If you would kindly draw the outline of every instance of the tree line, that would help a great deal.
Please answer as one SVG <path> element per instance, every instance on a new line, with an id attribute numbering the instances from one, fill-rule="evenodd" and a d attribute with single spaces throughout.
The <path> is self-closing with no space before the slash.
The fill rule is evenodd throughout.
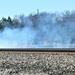
<path id="1" fill-rule="evenodd" d="M 61 14 L 57 13 L 52 13 L 42 12 L 38 14 L 30 14 L 26 17 L 24 14 L 20 15 L 17 16 L 17 14 L 12 20 L 10 16 L 8 16 L 8 18 L 3 17 L 0 21 L 0 31 L 3 31 L 5 27 L 14 28 L 21 28 L 25 27 L 28 20 L 31 21 L 32 25 L 31 23 L 32 27 L 35 27 L 33 28 L 37 27 L 38 23 L 39 23 L 39 19 L 42 17 L 46 16 L 47 15 L 52 16 L 48 19 L 50 19 L 54 21 L 53 23 L 57 24 L 55 23 L 59 24 L 63 24 L 67 22 L 71 22 L 69 23 L 74 22 L 75 22 L 75 11 L 70 11 L 72 12 L 68 11 L 64 11 L 66 12 L 62 12 Z M 46 19 L 46 21 L 47 21 L 47 20 Z"/>

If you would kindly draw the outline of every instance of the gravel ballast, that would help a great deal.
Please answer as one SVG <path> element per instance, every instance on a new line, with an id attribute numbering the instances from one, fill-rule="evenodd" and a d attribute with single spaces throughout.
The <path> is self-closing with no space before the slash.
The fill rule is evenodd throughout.
<path id="1" fill-rule="evenodd" d="M 0 52 L 0 75 L 75 75 L 75 53 L 59 52 Z"/>

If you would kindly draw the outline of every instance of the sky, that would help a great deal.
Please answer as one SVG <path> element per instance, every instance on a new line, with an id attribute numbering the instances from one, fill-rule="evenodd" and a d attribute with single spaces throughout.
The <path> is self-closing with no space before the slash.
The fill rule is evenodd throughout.
<path id="1" fill-rule="evenodd" d="M 75 0 L 0 0 L 0 18 L 5 17 L 11 16 L 12 18 L 16 15 L 25 14 L 26 16 L 30 14 L 31 13 L 37 13 L 37 9 L 39 9 L 39 12 L 44 12 L 42 11 L 51 12 L 61 12 L 66 10 L 70 10 L 70 11 L 75 9 Z"/>

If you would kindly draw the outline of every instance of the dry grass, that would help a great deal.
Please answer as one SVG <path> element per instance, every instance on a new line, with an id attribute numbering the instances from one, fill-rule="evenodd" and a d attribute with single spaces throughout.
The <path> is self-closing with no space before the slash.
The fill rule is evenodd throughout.
<path id="1" fill-rule="evenodd" d="M 46 53 L 37 52 L 35 54 L 35 52 L 33 53 L 29 52 L 31 53 L 25 52 L 0 52 L 0 75 L 75 75 L 75 53 L 52 53 L 51 52 L 49 53 L 44 52 Z"/>

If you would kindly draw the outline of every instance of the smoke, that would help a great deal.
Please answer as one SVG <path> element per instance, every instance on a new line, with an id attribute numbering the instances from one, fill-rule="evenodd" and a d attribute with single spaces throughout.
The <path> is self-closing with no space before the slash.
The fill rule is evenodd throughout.
<path id="1" fill-rule="evenodd" d="M 33 30 L 29 28 L 23 28 L 22 30 L 18 29 L 14 29 L 6 28 L 5 29 L 1 34 L 0 32 L 0 48 L 18 48 L 29 47 L 29 45 L 31 45 L 33 41 L 35 35 L 34 30 Z"/>
<path id="2" fill-rule="evenodd" d="M 3 32 L 0 32 L 0 48 L 73 48 L 75 47 L 74 43 L 75 45 L 75 22 L 70 22 L 60 23 L 56 23 L 54 20 L 54 16 L 56 15 L 46 13 L 42 14 L 44 13 L 41 14 L 37 17 L 35 16 L 30 17 L 32 18 L 28 17 L 24 18 L 26 19 L 24 24 L 26 25 L 25 27 L 21 28 L 14 29 L 7 27 L 6 26 Z"/>

